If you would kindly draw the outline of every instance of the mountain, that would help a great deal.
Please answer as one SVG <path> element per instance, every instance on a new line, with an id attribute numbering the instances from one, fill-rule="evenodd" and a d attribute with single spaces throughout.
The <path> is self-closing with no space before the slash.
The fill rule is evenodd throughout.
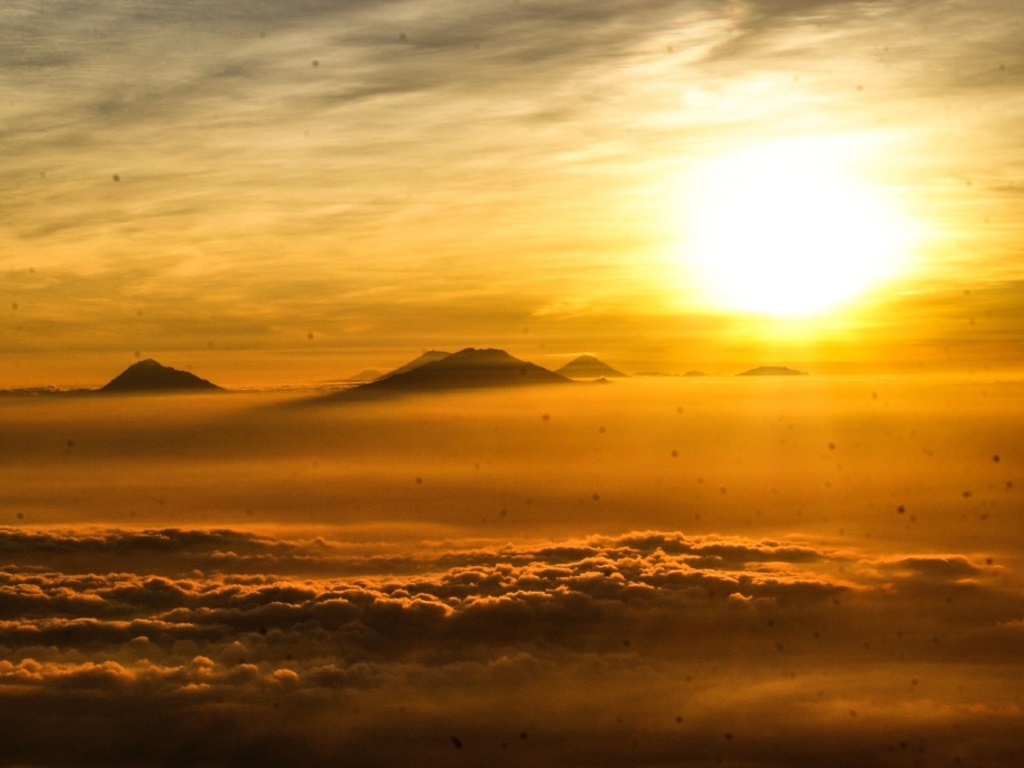
<path id="1" fill-rule="evenodd" d="M 379 371 L 372 369 L 366 369 L 350 377 L 345 381 L 352 382 L 359 382 L 359 383 L 372 381 L 380 378 L 383 374 Z"/>
<path id="2" fill-rule="evenodd" d="M 431 350 L 422 354 L 416 358 L 384 375 L 378 378 L 385 378 L 406 373 L 429 363 L 444 359 L 452 355 L 449 352 L 437 350 Z"/>
<path id="3" fill-rule="evenodd" d="M 531 363 L 517 359 L 503 350 L 467 348 L 456 353 L 444 356 L 402 372 L 395 372 L 383 378 L 328 396 L 328 399 L 347 399 L 408 393 L 445 391 L 463 389 L 499 388 L 571 383 L 570 379 Z"/>
<path id="4" fill-rule="evenodd" d="M 611 367 L 594 356 L 582 354 L 557 370 L 556 373 L 569 378 L 578 379 L 619 378 L 627 377 L 627 375 Z"/>
<path id="5" fill-rule="evenodd" d="M 100 392 L 134 392 L 188 390 L 220 390 L 221 388 L 204 379 L 187 372 L 164 366 L 152 359 L 146 359 L 132 365 L 101 388 Z"/>
<path id="6" fill-rule="evenodd" d="M 782 366 L 761 366 L 736 374 L 738 376 L 780 376 L 803 375 L 807 375 L 807 371 L 801 371 Z"/>

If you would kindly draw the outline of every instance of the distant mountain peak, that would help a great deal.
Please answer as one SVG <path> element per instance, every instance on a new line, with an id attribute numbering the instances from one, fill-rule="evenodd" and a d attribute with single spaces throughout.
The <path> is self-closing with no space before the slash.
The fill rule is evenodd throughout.
<path id="1" fill-rule="evenodd" d="M 570 379 L 529 362 L 518 359 L 501 349 L 487 348 L 466 348 L 401 372 L 395 372 L 379 379 L 328 397 L 347 399 L 380 395 L 472 389 L 505 388 L 549 384 L 570 383 Z"/>
<path id="2" fill-rule="evenodd" d="M 496 362 L 515 361 L 522 362 L 517 359 L 504 350 L 496 348 L 479 348 L 467 347 L 449 356 L 461 361 Z"/>
<path id="3" fill-rule="evenodd" d="M 151 371 L 162 370 L 176 370 L 174 369 L 163 365 L 154 359 L 148 358 L 139 361 L 128 367 L 127 371 L 133 370 L 138 371 L 153 370 Z"/>
<path id="4" fill-rule="evenodd" d="M 570 378 L 583 379 L 614 378 L 624 378 L 628 375 L 613 368 L 596 357 L 588 354 L 584 354 L 575 358 L 567 364 L 556 370 L 557 373 Z"/>
<path id="5" fill-rule="evenodd" d="M 736 374 L 739 376 L 780 376 L 803 375 L 808 375 L 806 371 L 795 370 L 784 366 L 761 366 Z"/>
<path id="6" fill-rule="evenodd" d="M 423 353 L 414 359 L 391 371 L 381 376 L 376 377 L 382 379 L 408 372 L 429 363 L 449 357 L 451 353 L 439 350 L 430 350 Z"/>
<path id="7" fill-rule="evenodd" d="M 373 369 L 364 369 L 364 370 L 352 375 L 347 378 L 347 381 L 362 383 L 378 379 L 383 375 L 380 371 Z"/>
<path id="8" fill-rule="evenodd" d="M 220 390 L 218 386 L 191 373 L 163 365 L 152 359 L 144 359 L 132 365 L 101 388 L 100 392 L 133 392 L 187 390 Z"/>

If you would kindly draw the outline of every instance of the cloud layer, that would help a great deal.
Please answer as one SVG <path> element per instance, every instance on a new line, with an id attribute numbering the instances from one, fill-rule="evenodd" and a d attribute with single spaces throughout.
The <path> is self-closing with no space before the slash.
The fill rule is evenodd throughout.
<path id="1" fill-rule="evenodd" d="M 750 759 L 771 766 L 818 759 L 838 765 L 958 759 L 995 766 L 1021 747 L 1021 695 L 1012 683 L 1024 645 L 1024 595 L 1001 566 L 952 553 L 878 557 L 803 541 L 728 539 L 649 531 L 574 540 L 458 546 L 450 542 L 424 542 L 402 555 L 374 555 L 374 546 L 321 538 L 282 538 L 237 530 L 1 530 L 0 539 L 0 694 L 6 701 L 3 733 L 8 759 L 17 764 L 169 764 L 182 759 L 213 764 L 327 764 L 341 751 L 359 765 L 473 754 L 500 764 L 603 765 Z M 64 738 L 54 741 L 50 730 L 59 720 Z"/>

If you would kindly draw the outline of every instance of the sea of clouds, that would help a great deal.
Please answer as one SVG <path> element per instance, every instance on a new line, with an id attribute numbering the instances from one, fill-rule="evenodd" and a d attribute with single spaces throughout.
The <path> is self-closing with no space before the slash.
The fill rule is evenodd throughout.
<path id="1" fill-rule="evenodd" d="M 3 701 L 3 765 L 229 765 L 444 764 L 617 765 L 705 764 L 778 765 L 1010 765 L 1023 746 L 1019 668 L 1024 645 L 1024 592 L 1000 564 L 947 553 L 884 557 L 802 541 L 689 536 L 656 531 L 523 543 L 424 541 L 406 555 L 369 543 L 230 529 L 56 530 L 34 533 L 8 527 L 0 531 L 0 694 Z"/>

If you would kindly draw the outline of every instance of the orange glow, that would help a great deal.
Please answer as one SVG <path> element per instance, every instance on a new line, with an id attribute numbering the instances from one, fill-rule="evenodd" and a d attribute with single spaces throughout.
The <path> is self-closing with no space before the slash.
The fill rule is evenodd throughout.
<path id="1" fill-rule="evenodd" d="M 436 766 L 563 768 L 646 766 L 1016 766 L 1024 752 L 1024 408 L 1024 103 L 1024 31 L 1015 2 L 756 2 L 518 2 L 60 2 L 20 0 L 2 4 L 0 210 L 0 766 Z"/>

